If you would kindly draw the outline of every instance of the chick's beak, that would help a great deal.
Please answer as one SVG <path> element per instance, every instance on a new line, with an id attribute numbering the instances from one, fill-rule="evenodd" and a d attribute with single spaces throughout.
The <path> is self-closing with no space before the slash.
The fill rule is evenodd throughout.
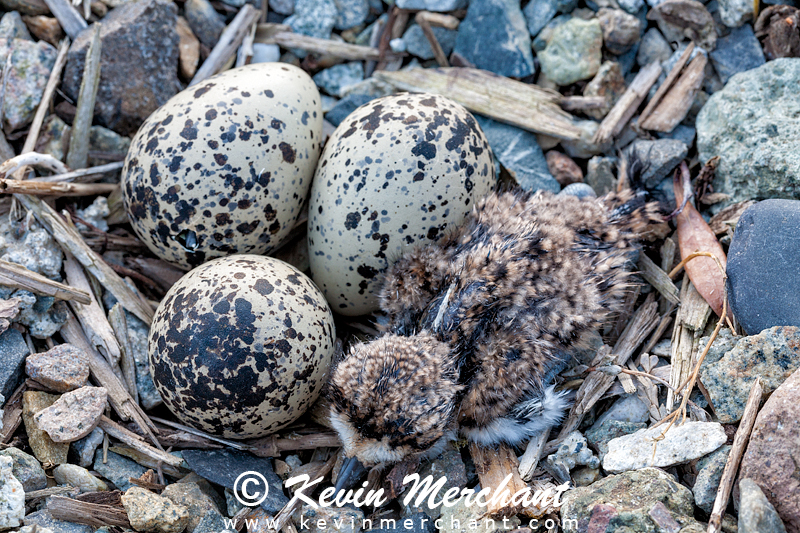
<path id="1" fill-rule="evenodd" d="M 354 456 L 345 458 L 340 469 L 335 486 L 335 494 L 338 494 L 342 489 L 346 489 L 347 482 L 352 472 L 359 462 L 357 458 Z"/>

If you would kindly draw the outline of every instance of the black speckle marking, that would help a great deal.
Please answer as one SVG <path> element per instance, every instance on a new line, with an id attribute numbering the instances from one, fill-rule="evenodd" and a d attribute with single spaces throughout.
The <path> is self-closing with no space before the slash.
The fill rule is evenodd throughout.
<path id="1" fill-rule="evenodd" d="M 284 161 L 288 163 L 294 163 L 296 156 L 296 151 L 289 144 L 285 142 L 281 142 L 279 145 Z"/>
<path id="2" fill-rule="evenodd" d="M 351 230 L 355 229 L 358 225 L 362 216 L 357 212 L 350 212 L 346 217 L 344 225 L 346 229 Z"/>

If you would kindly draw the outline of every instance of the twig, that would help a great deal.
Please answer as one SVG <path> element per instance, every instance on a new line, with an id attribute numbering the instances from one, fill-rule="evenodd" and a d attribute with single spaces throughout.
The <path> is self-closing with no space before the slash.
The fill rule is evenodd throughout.
<path id="1" fill-rule="evenodd" d="M 663 69 L 657 60 L 640 70 L 626 91 L 603 120 L 593 139 L 593 144 L 602 145 L 609 141 L 621 132 L 623 128 L 633 116 L 640 105 L 644 100 L 652 86 L 657 80 Z"/>
<path id="2" fill-rule="evenodd" d="M 47 154 L 42 154 L 35 152 L 30 152 L 21 154 L 6 161 L 0 166 L 0 178 L 4 178 L 14 173 L 19 169 L 26 166 L 41 167 L 54 172 L 61 173 L 66 173 L 70 171 L 62 162 Z"/>
<path id="3" fill-rule="evenodd" d="M 55 182 L 49 182 L 0 178 L 0 193 L 5 194 L 27 194 L 37 196 L 78 197 L 86 196 L 107 195 L 114 191 L 119 185 L 110 183 L 92 184 L 82 184 Z"/>
<path id="4" fill-rule="evenodd" d="M 525 481 L 530 481 L 541 457 L 545 445 L 550 434 L 550 428 L 549 428 L 532 438 L 529 442 L 524 453 L 520 459 L 518 468 L 521 478 Z"/>
<path id="5" fill-rule="evenodd" d="M 85 502 L 62 496 L 56 495 L 50 498 L 47 503 L 47 510 L 55 519 L 97 527 L 112 526 L 118 526 L 128 529 L 132 528 L 124 509 L 115 506 Z"/>
<path id="6" fill-rule="evenodd" d="M 446 56 L 432 29 L 432 25 L 436 24 L 452 29 L 456 29 L 460 22 L 457 18 L 447 15 L 436 14 L 426 11 L 419 11 L 415 16 L 415 20 L 428 40 L 436 60 L 441 67 L 450 67 L 447 57 Z"/>
<path id="7" fill-rule="evenodd" d="M 73 42 L 83 30 L 88 27 L 87 23 L 73 7 L 68 0 L 44 0 L 45 3 L 56 18 L 61 26 Z"/>
<path id="8" fill-rule="evenodd" d="M 279 438 L 276 434 L 248 443 L 253 447 L 251 451 L 253 454 L 262 457 L 278 457 L 282 452 L 289 451 L 295 451 L 313 449 L 324 447 L 336 447 L 341 446 L 341 442 L 338 436 L 334 433 L 315 433 L 317 434 L 301 435 Z"/>
<path id="9" fill-rule="evenodd" d="M 76 112 L 70 135 L 69 149 L 66 158 L 67 165 L 74 169 L 84 168 L 87 166 L 90 129 L 93 120 L 96 97 L 98 91 L 101 71 L 100 62 L 102 47 L 102 43 L 100 39 L 101 23 L 93 23 L 94 29 L 90 45 L 86 54 L 83 74 L 76 108 Z"/>
<path id="10" fill-rule="evenodd" d="M 664 96 L 678 77 L 682 69 L 688 62 L 695 48 L 695 44 L 692 42 L 687 47 L 666 77 L 664 81 L 659 87 L 653 97 L 641 113 L 638 121 L 640 125 L 649 117 L 652 112 L 661 101 Z"/>
<path id="11" fill-rule="evenodd" d="M 755 422 L 763 392 L 760 379 L 757 377 L 751 388 L 741 421 L 735 435 L 733 444 L 727 459 L 720 482 L 709 522 L 707 533 L 719 533 L 721 529 L 721 522 L 739 466 L 740 461 L 753 428 Z"/>
<path id="12" fill-rule="evenodd" d="M 51 496 L 71 493 L 78 490 L 70 485 L 65 486 L 61 486 L 49 487 L 44 489 L 29 491 L 25 491 L 25 500 L 28 501 Z"/>
<path id="13" fill-rule="evenodd" d="M 670 277 L 644 253 L 641 253 L 638 265 L 640 275 L 649 283 L 668 301 L 676 305 L 680 303 L 679 291 L 675 286 Z"/>
<path id="14" fill-rule="evenodd" d="M 260 16 L 260 11 L 249 4 L 245 4 L 222 33 L 217 43 L 202 65 L 197 71 L 188 86 L 192 86 L 217 73 L 235 53 L 248 33 L 252 24 L 256 22 Z"/>
<path id="15" fill-rule="evenodd" d="M 38 107 L 29 131 L 22 149 L 22 153 L 32 152 L 35 148 L 39 135 L 42 124 L 47 114 L 53 95 L 61 80 L 61 74 L 65 64 L 70 44 L 69 39 L 63 39 L 59 45 L 58 53 L 55 63 L 51 72 L 40 103 Z"/>
<path id="16" fill-rule="evenodd" d="M 29 291 L 39 295 L 50 296 L 60 300 L 71 301 L 87 304 L 91 302 L 91 297 L 88 292 L 51 280 L 24 267 L 4 260 L 0 260 L 0 285 Z"/>
<path id="17" fill-rule="evenodd" d="M 116 303 L 108 313 L 109 324 L 111 325 L 120 349 L 120 368 L 124 379 L 123 383 L 127 385 L 127 389 L 134 402 L 139 403 L 138 392 L 136 385 L 135 362 L 128 332 L 128 328 L 125 313 L 120 304 Z"/>
<path id="18" fill-rule="evenodd" d="M 102 416 L 98 425 L 104 431 L 109 435 L 119 440 L 140 452 L 156 460 L 177 468 L 182 463 L 182 459 L 165 452 L 165 451 L 146 444 L 140 436 L 115 422 L 105 416 Z"/>
<path id="19" fill-rule="evenodd" d="M 120 170 L 123 166 L 125 162 L 114 162 L 106 164 L 59 174 L 51 176 L 38 178 L 30 181 L 43 182 L 73 182 L 71 181 L 87 182 L 102 178 L 104 174 Z M 90 177 L 94 179 L 86 179 Z"/>
<path id="20" fill-rule="evenodd" d="M 295 48 L 318 54 L 322 54 L 352 61 L 365 60 L 377 61 L 380 57 L 380 51 L 372 47 L 357 45 L 312 37 L 290 32 L 279 32 L 264 42 L 277 44 L 284 48 Z M 402 58 L 406 54 L 390 52 L 386 52 L 386 58 Z"/>
<path id="21" fill-rule="evenodd" d="M 253 447 L 248 445 L 214 436 L 196 429 L 171 421 L 157 417 L 151 415 L 150 419 L 154 422 L 183 431 L 190 434 L 202 437 L 214 442 L 217 442 L 236 449 L 249 451 L 253 449 Z"/>

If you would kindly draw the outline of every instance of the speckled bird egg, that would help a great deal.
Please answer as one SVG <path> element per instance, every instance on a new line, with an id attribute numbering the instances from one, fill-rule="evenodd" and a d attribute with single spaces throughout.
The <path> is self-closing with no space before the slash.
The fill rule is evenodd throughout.
<path id="1" fill-rule="evenodd" d="M 313 404 L 327 379 L 334 348 L 335 331 L 331 312 L 322 294 L 310 279 L 293 267 L 277 259 L 253 255 L 234 255 L 205 263 L 182 277 L 168 292 L 156 311 L 149 335 L 149 356 L 153 380 L 165 404 L 181 421 L 198 429 L 229 438 L 253 438 L 268 435 L 290 424 Z"/>
<path id="2" fill-rule="evenodd" d="M 187 269 L 214 258 L 239 253 L 264 254 L 276 249 L 294 226 L 306 198 L 320 150 L 322 126 L 321 97 L 311 78 L 301 69 L 282 63 L 260 63 L 233 69 L 208 79 L 177 94 L 148 118 L 133 140 L 122 171 L 122 193 L 131 224 L 140 239 L 160 258 Z"/>
<path id="3" fill-rule="evenodd" d="M 377 296 L 382 274 L 406 247 L 423 246 L 436 241 L 468 215 L 476 200 L 488 194 L 496 184 L 493 157 L 486 137 L 472 115 L 462 106 L 444 97 L 430 94 L 402 94 L 376 99 L 357 109 L 344 120 L 329 138 L 314 177 L 309 204 L 308 243 L 312 278 L 323 292 L 334 311 L 346 315 L 361 315 L 377 309 Z"/>

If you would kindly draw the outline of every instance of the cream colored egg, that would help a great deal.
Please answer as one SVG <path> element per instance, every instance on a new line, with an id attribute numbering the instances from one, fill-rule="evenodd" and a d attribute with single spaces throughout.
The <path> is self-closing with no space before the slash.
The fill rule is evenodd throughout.
<path id="1" fill-rule="evenodd" d="M 333 310 L 344 315 L 358 315 L 376 310 L 381 275 L 406 248 L 431 244 L 464 219 L 477 199 L 487 195 L 495 185 L 494 163 L 487 139 L 472 115 L 460 105 L 444 97 L 427 94 L 401 94 L 373 100 L 356 110 L 343 121 L 328 140 L 313 180 L 309 207 L 308 244 L 312 278 L 324 293 Z"/>
<path id="2" fill-rule="evenodd" d="M 167 407 L 183 422 L 198 429 L 229 438 L 255 438 L 273 433 L 294 421 L 314 403 L 327 379 L 334 348 L 335 333 L 332 315 L 323 296 L 310 279 L 290 265 L 273 258 L 251 255 L 234 255 L 205 263 L 185 275 L 170 289 L 158 308 L 150 329 L 148 349 L 153 380 Z"/>
<path id="3" fill-rule="evenodd" d="M 153 113 L 142 126 L 133 140 L 122 171 L 122 192 L 131 225 L 139 238 L 160 258 L 187 269 L 214 258 L 237 253 L 265 254 L 277 248 L 295 224 L 307 195 L 319 154 L 322 125 L 321 99 L 315 84 L 302 69 L 281 63 L 261 63 L 229 70 L 182 91 Z"/>

